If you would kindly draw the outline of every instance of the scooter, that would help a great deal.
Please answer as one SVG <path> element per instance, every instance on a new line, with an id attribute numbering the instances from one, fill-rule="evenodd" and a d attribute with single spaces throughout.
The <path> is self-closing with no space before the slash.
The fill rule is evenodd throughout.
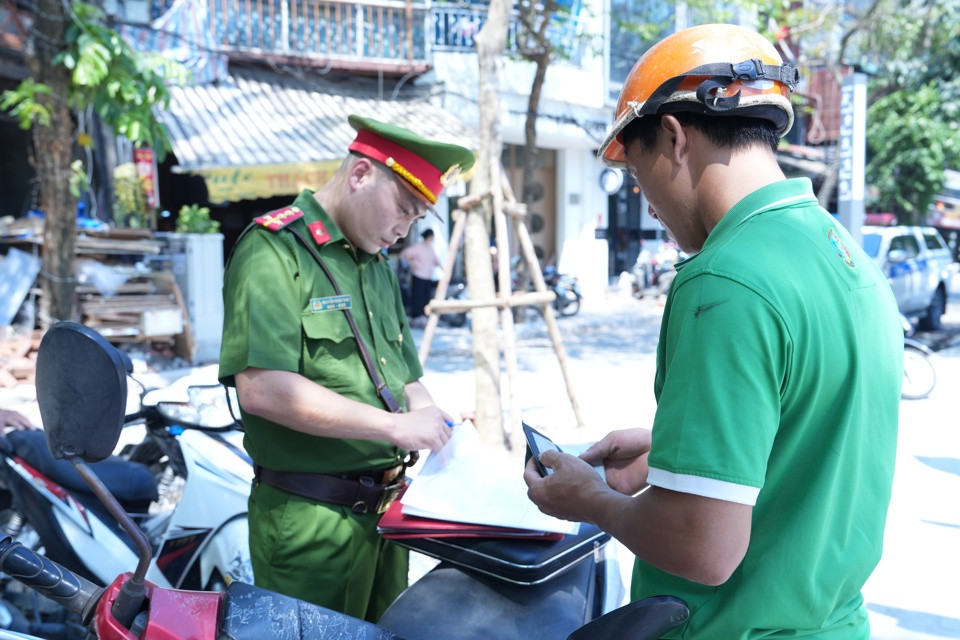
<path id="1" fill-rule="evenodd" d="M 449 285 L 445 296 L 447 300 L 460 300 L 469 298 L 468 290 L 466 284 L 461 281 L 451 281 Z M 467 311 L 461 311 L 457 312 L 451 311 L 452 312 L 440 313 L 439 320 L 452 327 L 457 328 L 464 326 L 467 321 Z"/>
<path id="2" fill-rule="evenodd" d="M 579 311 L 583 295 L 578 281 L 575 276 L 560 273 L 551 264 L 543 269 L 543 274 L 546 285 L 556 294 L 554 305 L 557 312 L 562 316 L 573 316 Z"/>
<path id="3" fill-rule="evenodd" d="M 287 638 L 318 639 L 351 637 L 384 640 L 404 640 L 400 634 L 386 625 L 378 626 L 237 581 L 222 592 L 194 592 L 161 587 L 146 579 L 152 556 L 147 538 L 90 467 L 113 452 L 123 426 L 125 397 L 124 371 L 126 364 L 115 349 L 93 330 L 67 321 L 50 328 L 41 342 L 37 360 L 37 395 L 47 443 L 55 459 L 67 460 L 134 542 L 139 554 L 136 571 L 120 574 L 104 589 L 6 536 L 0 536 L 0 570 L 77 615 L 92 637 L 104 640 L 146 638 L 192 638 L 197 640 Z M 426 612 L 411 637 L 427 637 L 443 640 L 466 637 L 514 638 L 519 627 L 535 630 L 526 638 L 564 638 L 571 640 L 653 640 L 684 621 L 689 613 L 681 600 L 667 596 L 638 601 L 595 619 L 569 634 L 557 629 L 550 617 L 561 614 L 570 602 L 566 591 L 555 591 L 552 602 L 519 610 L 487 610 L 483 636 L 465 635 L 461 629 L 477 627 L 477 621 L 450 615 L 435 620 Z M 434 603 L 453 611 L 479 595 L 473 590 L 476 583 L 468 579 L 469 591 L 431 591 L 427 602 L 402 596 L 392 608 L 397 617 Z M 547 563 L 564 575 L 575 573 L 561 550 L 533 563 Z M 589 550 L 576 564 L 590 560 L 597 547 L 596 532 L 590 532 L 586 546 Z M 584 547 L 582 540 L 559 546 L 567 549 Z"/>
<path id="4" fill-rule="evenodd" d="M 147 539 L 151 555 L 147 577 L 160 587 L 200 590 L 223 590 L 233 581 L 253 582 L 247 539 L 246 502 L 253 473 L 252 463 L 241 446 L 242 432 L 226 407 L 226 390 L 220 385 L 188 386 L 190 377 L 163 393 L 184 396 L 181 402 L 155 401 L 155 392 L 141 391 L 139 412 L 125 416 L 117 453 L 91 467 Z M 89 580 L 105 585 L 137 560 L 136 541 L 120 528 L 70 464 L 53 459 L 42 431 L 14 431 L 0 441 L 0 480 L 8 493 L 9 505 L 0 515 L 0 525 L 7 534 Z M 52 609 L 12 587 L 9 580 L 0 581 L 0 597 L 14 605 L 8 623 L 0 612 L 0 627 L 22 627 L 14 611 L 19 609 L 31 619 L 44 621 L 47 637 L 77 638 L 76 624 L 64 617 L 62 609 Z"/>

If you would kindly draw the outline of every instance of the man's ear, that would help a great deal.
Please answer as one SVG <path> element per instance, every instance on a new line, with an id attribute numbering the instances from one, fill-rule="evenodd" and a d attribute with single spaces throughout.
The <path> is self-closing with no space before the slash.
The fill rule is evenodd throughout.
<path id="1" fill-rule="evenodd" d="M 355 190 L 368 181 L 373 180 L 375 176 L 376 168 L 370 159 L 361 156 L 357 158 L 349 168 L 347 175 L 348 183 L 352 191 Z"/>
<path id="2" fill-rule="evenodd" d="M 675 164 L 679 164 L 683 162 L 688 151 L 688 145 L 689 141 L 684 128 L 677 118 L 669 114 L 665 114 L 661 116 L 660 126 L 664 130 L 661 132 L 665 143 L 670 147 L 664 150 Z"/>

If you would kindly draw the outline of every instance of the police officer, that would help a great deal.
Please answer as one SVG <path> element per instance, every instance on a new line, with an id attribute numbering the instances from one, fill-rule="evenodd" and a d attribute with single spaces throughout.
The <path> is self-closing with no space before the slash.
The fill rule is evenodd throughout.
<path id="1" fill-rule="evenodd" d="M 333 178 L 316 192 L 302 191 L 292 205 L 257 218 L 238 240 L 223 276 L 225 310 L 219 376 L 223 383 L 236 386 L 246 433 L 243 444 L 255 462 L 256 476 L 249 501 L 250 548 L 256 585 L 374 622 L 407 585 L 407 552 L 377 535 L 377 521 L 403 484 L 403 473 L 411 451 L 440 449 L 448 439 L 450 416 L 437 407 L 420 380 L 422 371 L 403 308 L 398 283 L 382 251 L 407 235 L 411 225 L 432 209 L 445 184 L 476 161 L 470 149 L 425 139 L 410 130 L 358 116 L 348 118 L 357 133 L 347 156 Z"/>

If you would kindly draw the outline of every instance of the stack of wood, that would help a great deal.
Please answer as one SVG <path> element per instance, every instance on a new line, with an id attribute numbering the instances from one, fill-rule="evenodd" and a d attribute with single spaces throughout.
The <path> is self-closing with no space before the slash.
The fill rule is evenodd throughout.
<path id="1" fill-rule="evenodd" d="M 21 384 L 33 384 L 35 379 L 36 358 L 42 333 L 38 330 L 15 332 L 7 330 L 0 337 L 0 387 L 12 387 Z"/>
<path id="2" fill-rule="evenodd" d="M 137 342 L 168 344 L 182 357 L 191 358 L 195 346 L 186 305 L 172 272 L 167 270 L 154 272 L 131 266 L 133 261 L 143 257 L 147 262 L 162 253 L 165 244 L 148 229 L 107 228 L 103 229 L 78 229 L 75 252 L 77 259 L 76 267 L 80 283 L 76 288 L 81 322 L 97 331 L 112 343 Z M 4 244 L 30 250 L 32 244 L 40 247 L 41 260 L 44 252 L 42 218 L 0 219 L 0 236 Z"/>
<path id="3" fill-rule="evenodd" d="M 92 328 L 112 342 L 164 342 L 172 345 L 176 337 L 185 331 L 188 316 L 182 296 L 173 276 L 169 271 L 135 275 L 106 293 L 92 284 L 78 285 L 77 290 L 82 323 Z"/>

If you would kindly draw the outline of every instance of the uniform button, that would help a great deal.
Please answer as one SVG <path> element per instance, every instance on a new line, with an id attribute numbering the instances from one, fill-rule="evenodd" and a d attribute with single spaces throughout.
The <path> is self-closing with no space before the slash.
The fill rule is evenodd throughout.
<path id="1" fill-rule="evenodd" d="M 387 363 L 385 357 L 381 357 L 380 360 L 381 365 L 385 366 Z"/>
<path id="2" fill-rule="evenodd" d="M 403 335 L 402 333 L 398 335 L 398 340 L 402 345 L 403 339 Z"/>
<path id="3" fill-rule="evenodd" d="M 368 316 L 371 320 L 373 318 L 373 314 L 372 311 L 368 311 Z"/>

